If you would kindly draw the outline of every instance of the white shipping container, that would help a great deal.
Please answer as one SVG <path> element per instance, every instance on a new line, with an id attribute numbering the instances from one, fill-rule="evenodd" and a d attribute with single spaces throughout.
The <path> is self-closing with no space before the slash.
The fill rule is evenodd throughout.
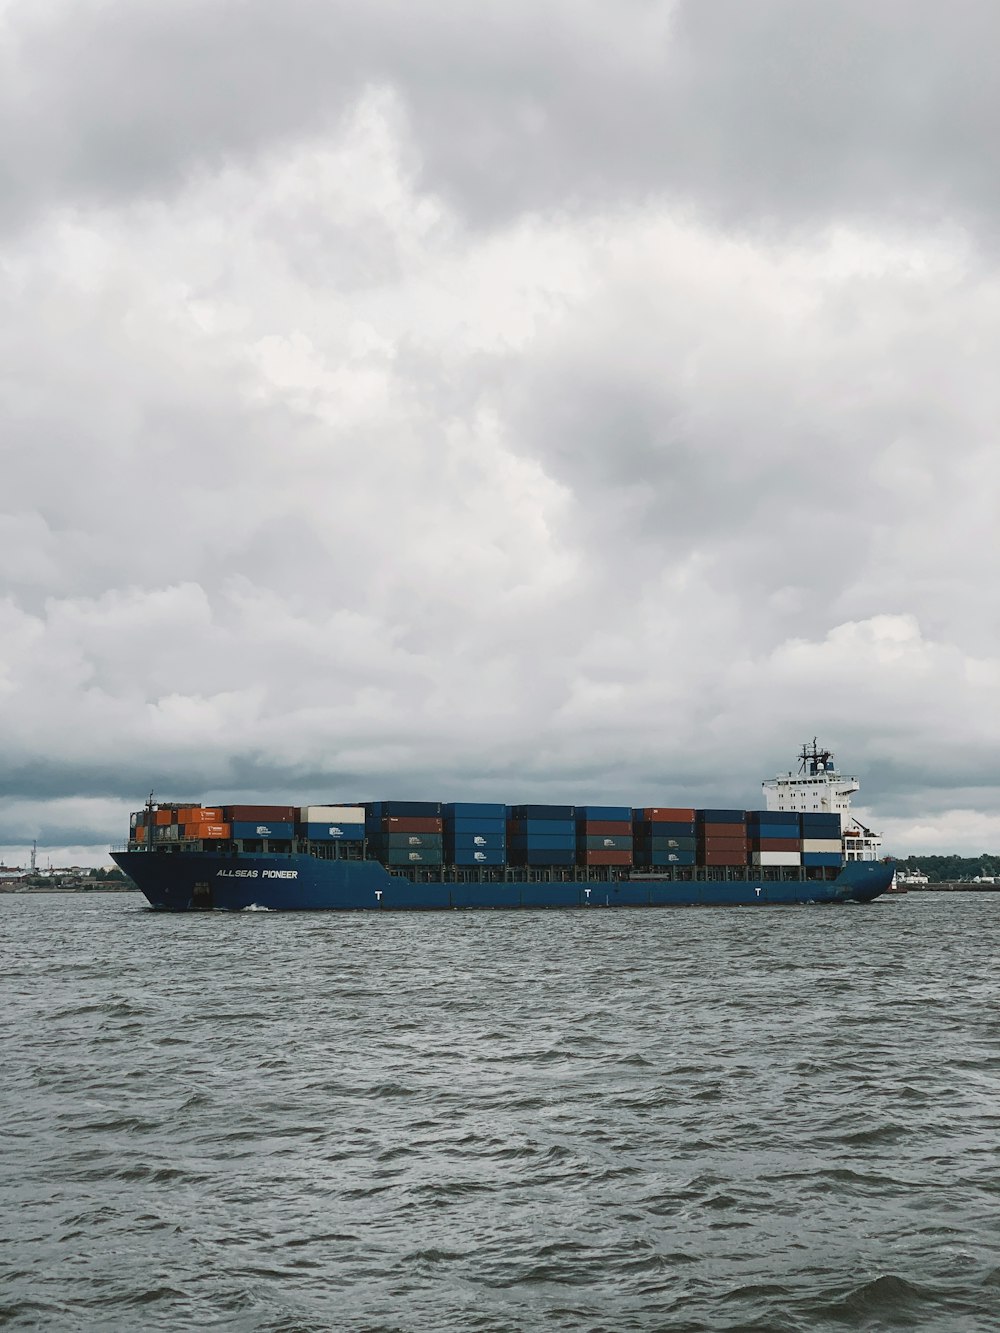
<path id="1" fill-rule="evenodd" d="M 825 853 L 842 853 L 842 844 L 839 838 L 833 839 L 803 839 L 802 846 L 802 852 Z"/>
<path id="2" fill-rule="evenodd" d="M 801 865 L 801 856 L 799 852 L 784 851 L 786 852 L 765 851 L 761 852 L 753 852 L 751 864 L 762 867 L 791 867 Z"/>
<path id="3" fill-rule="evenodd" d="M 306 806 L 299 809 L 300 822 L 309 823 L 364 824 L 365 820 L 365 812 L 362 806 Z"/>

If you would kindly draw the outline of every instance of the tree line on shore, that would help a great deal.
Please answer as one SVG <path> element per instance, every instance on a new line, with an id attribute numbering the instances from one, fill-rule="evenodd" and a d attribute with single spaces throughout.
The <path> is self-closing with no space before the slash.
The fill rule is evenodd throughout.
<path id="1" fill-rule="evenodd" d="M 897 859 L 897 872 L 905 873 L 919 872 L 927 875 L 929 883 L 953 882 L 986 877 L 1000 877 L 1000 854 L 985 853 L 975 857 L 965 857 L 952 854 L 941 854 L 905 857 Z"/>

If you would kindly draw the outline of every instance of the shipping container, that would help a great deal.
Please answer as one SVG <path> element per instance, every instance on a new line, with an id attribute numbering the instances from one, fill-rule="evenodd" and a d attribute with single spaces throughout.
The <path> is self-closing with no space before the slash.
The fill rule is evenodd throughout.
<path id="1" fill-rule="evenodd" d="M 578 838 L 577 848 L 589 850 L 631 850 L 633 843 L 631 835 L 588 835 Z"/>
<path id="2" fill-rule="evenodd" d="M 659 836 L 695 837 L 697 826 L 694 821 L 650 821 L 642 820 L 634 822 L 633 827 L 636 835 Z"/>
<path id="3" fill-rule="evenodd" d="M 486 819 L 504 821 L 506 817 L 506 806 L 502 803 L 477 803 L 460 802 L 456 803 L 444 803 L 441 812 L 446 822 L 468 819 L 479 821 Z"/>
<path id="4" fill-rule="evenodd" d="M 181 837 L 187 839 L 215 840 L 220 839 L 228 839 L 231 835 L 231 826 L 227 823 L 206 821 L 197 823 L 188 823 L 181 826 Z"/>
<path id="5" fill-rule="evenodd" d="M 543 805 L 516 805 L 508 807 L 509 817 L 520 820 L 531 820 L 552 821 L 575 820 L 575 807 L 571 806 Z"/>
<path id="6" fill-rule="evenodd" d="M 456 848 L 453 853 L 446 849 L 445 856 L 445 863 L 463 867 L 478 865 L 488 867 L 497 867 L 505 864 L 505 852 L 501 849 L 490 849 Z"/>
<path id="7" fill-rule="evenodd" d="M 699 850 L 719 852 L 724 851 L 738 851 L 747 852 L 749 845 L 747 839 L 733 838 L 699 838 L 696 843 Z"/>
<path id="8" fill-rule="evenodd" d="M 360 823 L 341 824 L 319 823 L 308 823 L 304 827 L 306 837 L 312 841 L 349 841 L 354 842 L 361 841 L 365 838 L 366 830 L 365 825 Z"/>
<path id="9" fill-rule="evenodd" d="M 577 863 L 586 866 L 632 866 L 632 855 L 631 850 L 588 849 L 580 852 L 577 858 Z"/>
<path id="10" fill-rule="evenodd" d="M 314 805 L 299 808 L 298 817 L 301 823 L 357 823 L 365 821 L 364 807 L 347 805 L 327 806 Z"/>
<path id="11" fill-rule="evenodd" d="M 624 821 L 631 822 L 632 812 L 630 807 L 618 806 L 576 806 L 576 819 L 587 821 Z"/>
<path id="12" fill-rule="evenodd" d="M 803 849 L 799 838 L 780 837 L 751 837 L 750 842 L 751 851 L 768 852 L 799 852 Z"/>
<path id="13" fill-rule="evenodd" d="M 690 867 L 696 865 L 696 855 L 695 851 L 654 850 L 641 856 L 637 847 L 634 853 L 634 864 L 641 867 L 660 868 L 671 866 L 683 866 Z"/>
<path id="14" fill-rule="evenodd" d="M 394 848 L 383 848 L 377 859 L 387 866 L 420 865 L 438 866 L 442 864 L 442 853 L 440 849 L 420 848 Z"/>
<path id="15" fill-rule="evenodd" d="M 223 808 L 195 806 L 180 807 L 171 813 L 171 819 L 163 822 L 177 822 L 184 825 L 219 823 L 223 822 Z M 154 817 L 154 822 L 158 822 Z"/>
<path id="16" fill-rule="evenodd" d="M 506 834 L 507 822 L 505 818 L 456 818 L 452 820 L 445 816 L 443 822 L 444 831 L 453 833 L 457 836 L 468 834 Z"/>
<path id="17" fill-rule="evenodd" d="M 392 816 L 410 818 L 440 817 L 442 813 L 442 805 L 438 802 L 414 801 L 379 801 L 364 803 L 364 807 L 367 812 L 377 817 Z"/>
<path id="18" fill-rule="evenodd" d="M 427 833 L 443 831 L 443 820 L 439 817 L 420 817 L 414 816 L 408 817 L 387 815 L 374 822 L 368 821 L 366 825 L 370 836 L 373 832 L 398 832 Z"/>
<path id="19" fill-rule="evenodd" d="M 642 844 L 649 847 L 653 850 L 666 850 L 695 851 L 698 845 L 695 837 L 663 837 L 655 836 L 651 838 L 635 839 L 636 845 Z"/>
<path id="20" fill-rule="evenodd" d="M 576 856 L 575 847 L 565 848 L 511 848 L 508 852 L 508 863 L 512 865 L 549 866 L 574 865 Z"/>
<path id="21" fill-rule="evenodd" d="M 748 825 L 748 832 L 751 838 L 775 838 L 785 840 L 800 840 L 800 834 L 798 825 L 764 824 L 755 825 Z"/>
<path id="22" fill-rule="evenodd" d="M 803 837 L 801 845 L 801 850 L 806 853 L 835 853 L 840 855 L 843 849 L 841 838 L 807 838 Z"/>
<path id="23" fill-rule="evenodd" d="M 153 812 L 153 823 L 157 826 L 168 826 L 177 822 L 176 817 L 176 812 L 169 810 L 158 809 Z"/>
<path id="24" fill-rule="evenodd" d="M 440 851 L 443 846 L 443 835 L 439 833 L 421 833 L 392 832 L 377 834 L 369 838 L 369 848 L 375 852 L 376 856 L 380 856 L 382 850 L 388 848 L 398 848 L 405 847 L 434 849 Z"/>
<path id="25" fill-rule="evenodd" d="M 513 849 L 536 848 L 549 848 L 559 850 L 576 849 L 576 836 L 572 834 L 558 835 L 554 834 L 536 837 L 528 837 L 522 834 L 512 834 L 508 836 L 508 846 Z"/>
<path id="26" fill-rule="evenodd" d="M 232 836 L 237 839 L 246 840 L 266 839 L 271 840 L 290 840 L 295 834 L 295 825 L 290 822 L 240 821 L 233 821 L 231 826 L 232 830 Z"/>
<path id="27" fill-rule="evenodd" d="M 516 818 L 508 821 L 508 834 L 535 838 L 553 836 L 575 836 L 576 825 L 574 820 L 530 818 L 526 819 Z"/>
<path id="28" fill-rule="evenodd" d="M 697 833 L 700 838 L 746 838 L 746 826 L 740 822 L 706 821 L 697 825 Z"/>
<path id="29" fill-rule="evenodd" d="M 694 808 L 655 807 L 646 807 L 633 810 L 633 817 L 646 821 L 659 822 L 695 822 L 696 814 Z"/>
<path id="30" fill-rule="evenodd" d="M 585 820 L 576 822 L 577 833 L 589 836 L 602 835 L 625 835 L 632 836 L 633 826 L 630 820 Z"/>
<path id="31" fill-rule="evenodd" d="M 504 833 L 451 833 L 446 826 L 444 836 L 444 848 L 453 848 L 457 850 L 503 850 L 506 845 L 506 837 Z"/>
<path id="32" fill-rule="evenodd" d="M 802 852 L 802 866 L 813 867 L 840 867 L 842 863 L 842 854 L 836 853 Z"/>
<path id="33" fill-rule="evenodd" d="M 762 850 L 751 852 L 751 865 L 763 867 L 791 867 L 801 865 L 802 861 L 801 854 L 796 851 L 768 851 Z"/>
<path id="34" fill-rule="evenodd" d="M 736 850 L 723 850 L 706 850 L 698 855 L 698 862 L 707 866 L 732 865 L 743 865 L 747 863 L 747 853 Z"/>
<path id="35" fill-rule="evenodd" d="M 294 823 L 300 820 L 300 808 L 291 806 L 238 804 L 224 807 L 224 818 L 231 822 L 262 822 Z"/>

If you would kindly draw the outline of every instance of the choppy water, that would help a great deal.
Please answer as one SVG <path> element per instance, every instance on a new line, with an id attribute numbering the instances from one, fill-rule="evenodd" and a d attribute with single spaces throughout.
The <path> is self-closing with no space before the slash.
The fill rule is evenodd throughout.
<path id="1" fill-rule="evenodd" d="M 407 915 L 155 915 L 128 895 L 0 897 L 0 1325 L 56 1329 L 421 1330 L 693 1330 L 996 1329 L 1000 1320 L 1000 1031 L 997 948 L 1000 895 L 910 895 L 866 907 Z"/>

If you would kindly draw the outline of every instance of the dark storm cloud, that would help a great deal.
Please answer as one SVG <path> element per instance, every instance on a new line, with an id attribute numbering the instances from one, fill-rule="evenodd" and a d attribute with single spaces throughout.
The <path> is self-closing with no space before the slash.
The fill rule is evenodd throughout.
<path id="1" fill-rule="evenodd" d="M 592 202 L 608 195 L 667 191 L 740 226 L 806 224 L 832 216 L 891 215 L 905 223 L 951 216 L 979 226 L 996 210 L 998 189 L 991 148 L 1000 120 L 1000 91 L 993 70 L 1000 10 L 969 0 L 945 7 L 922 0 L 805 5 L 793 0 L 599 4 L 565 0 L 487 8 L 442 0 L 418 6 L 386 0 L 360 5 L 313 0 L 135 4 L 85 2 L 12 8 L 1 96 L 7 216 L 27 219 L 39 206 L 168 191 L 191 173 L 254 154 L 296 136 L 327 133 L 365 85 L 391 86 L 400 98 L 427 186 L 444 193 L 481 224 L 518 212 Z"/>

